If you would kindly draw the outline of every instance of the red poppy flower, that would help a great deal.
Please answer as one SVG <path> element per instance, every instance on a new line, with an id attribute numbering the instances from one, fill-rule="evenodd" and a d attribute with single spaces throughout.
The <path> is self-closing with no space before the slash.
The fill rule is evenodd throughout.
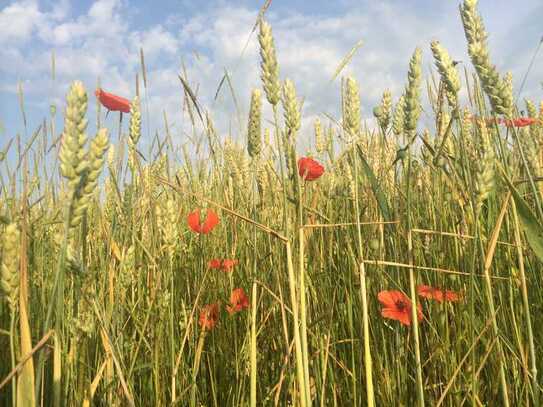
<path id="1" fill-rule="evenodd" d="M 231 259 L 213 259 L 208 262 L 208 267 L 212 269 L 220 269 L 225 272 L 229 272 L 232 271 L 233 266 L 237 264 L 239 260 Z"/>
<path id="2" fill-rule="evenodd" d="M 430 286 L 424 285 L 419 285 L 417 288 L 417 292 L 419 296 L 427 299 L 431 299 L 435 300 L 439 302 L 447 301 L 454 302 L 461 300 L 461 294 L 455 291 L 449 290 L 443 290 L 435 288 Z"/>
<path id="3" fill-rule="evenodd" d="M 315 180 L 319 178 L 323 174 L 325 170 L 323 166 L 319 163 L 311 158 L 307 157 L 303 157 L 298 160 L 298 164 L 299 176 L 303 178 L 304 180 L 309 181 Z"/>
<path id="4" fill-rule="evenodd" d="M 207 210 L 207 215 L 205 221 L 201 223 L 200 215 L 200 211 L 201 210 L 197 209 L 188 215 L 187 220 L 189 227 L 195 232 L 205 234 L 209 233 L 219 222 L 218 216 L 215 212 L 210 209 Z"/>
<path id="5" fill-rule="evenodd" d="M 232 291 L 230 298 L 230 305 L 226 307 L 228 312 L 231 314 L 238 312 L 249 307 L 249 299 L 244 292 L 243 288 L 237 288 Z"/>
<path id="6" fill-rule="evenodd" d="M 232 259 L 224 259 L 222 263 L 222 267 L 225 271 L 229 271 L 234 265 L 238 264 L 238 260 Z"/>
<path id="7" fill-rule="evenodd" d="M 130 102 L 125 98 L 106 92 L 100 88 L 95 91 L 95 96 L 99 99 L 100 103 L 110 111 L 119 111 L 125 113 L 130 113 Z"/>
<path id="8" fill-rule="evenodd" d="M 219 303 L 213 303 L 207 305 L 203 307 L 200 313 L 199 320 L 199 324 L 202 329 L 209 330 L 213 329 L 217 322 L 219 317 L 219 307 L 220 309 Z"/>
<path id="9" fill-rule="evenodd" d="M 522 117 L 514 119 L 508 119 L 498 118 L 500 119 L 492 118 L 486 118 L 484 119 L 487 125 L 490 125 L 496 123 L 504 125 L 507 127 L 523 127 L 531 125 L 536 123 L 539 121 L 535 118 L 527 117 Z M 471 120 L 474 121 L 481 120 L 482 118 L 475 116 L 471 116 Z"/>
<path id="10" fill-rule="evenodd" d="M 535 123 L 537 123 L 537 119 L 528 117 L 520 117 L 522 118 L 510 119 L 505 119 L 507 120 L 502 119 L 501 118 L 500 123 L 505 125 L 507 127 L 523 127 L 531 125 Z"/>
<path id="11" fill-rule="evenodd" d="M 381 291 L 378 295 L 378 299 L 384 307 L 381 311 L 381 315 L 385 318 L 396 320 L 405 325 L 410 325 L 412 320 L 412 307 L 410 299 L 400 291 L 393 290 L 391 291 Z M 418 320 L 421 321 L 423 317 L 421 304 L 417 304 L 417 310 Z"/>

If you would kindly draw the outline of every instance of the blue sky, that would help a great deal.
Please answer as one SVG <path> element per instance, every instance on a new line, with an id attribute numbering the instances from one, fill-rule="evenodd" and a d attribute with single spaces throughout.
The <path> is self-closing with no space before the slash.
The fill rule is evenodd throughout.
<path id="1" fill-rule="evenodd" d="M 243 130 L 251 88 L 260 86 L 257 39 L 252 37 L 245 53 L 241 53 L 263 1 L 196 1 L 182 0 L 152 1 L 100 0 L 92 1 L 36 0 L 0 1 L 0 107 L 1 139 L 6 141 L 17 133 L 24 134 L 16 84 L 22 84 L 29 134 L 49 115 L 50 105 L 56 105 L 58 113 L 57 129 L 62 129 L 61 115 L 65 94 L 71 81 L 81 79 L 89 91 L 94 89 L 99 77 L 104 89 L 131 98 L 135 92 L 135 76 L 139 69 L 139 48 L 144 48 L 149 81 L 148 103 L 149 121 L 144 115 L 144 124 L 151 134 L 164 132 L 164 110 L 174 139 L 185 140 L 188 118 L 182 114 L 182 93 L 177 75 L 183 64 L 203 106 L 210 111 L 221 137 L 230 132 L 237 138 Z M 343 73 L 353 75 L 360 83 L 364 118 L 371 118 L 371 111 L 385 88 L 391 89 L 395 101 L 404 87 L 409 58 L 417 45 L 424 50 L 424 71 L 427 76 L 434 68 L 428 43 L 434 39 L 439 39 L 455 59 L 461 59 L 471 71 L 458 9 L 459 1 L 412 0 L 359 1 L 349 0 L 274 0 L 266 16 L 273 26 L 282 78 L 291 77 L 304 101 L 302 137 L 309 137 L 313 119 L 324 113 L 339 115 L 339 81 L 330 82 L 335 68 L 356 42 L 363 39 L 363 45 Z M 488 31 L 492 59 L 501 72 L 512 70 L 517 88 L 543 33 L 543 2 L 539 0 L 522 0 L 515 3 L 503 0 L 480 0 L 479 7 Z M 538 55 L 522 96 L 542 101 L 543 50 Z M 229 70 L 241 111 L 241 126 L 230 94 L 225 87 L 216 102 L 212 98 L 225 69 Z M 95 105 L 93 96 L 89 108 L 90 132 L 94 131 Z M 56 60 L 56 79 L 51 79 L 51 55 L 54 50 Z M 110 115 L 106 124 L 114 130 L 118 116 Z M 427 119 L 423 114 L 422 124 L 429 126 Z"/>

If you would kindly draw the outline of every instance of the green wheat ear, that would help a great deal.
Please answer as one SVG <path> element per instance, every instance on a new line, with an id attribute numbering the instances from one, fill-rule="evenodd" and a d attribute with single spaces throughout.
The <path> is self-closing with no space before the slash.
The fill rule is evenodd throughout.
<path id="1" fill-rule="evenodd" d="M 259 27 L 260 29 L 258 38 L 260 46 L 261 66 L 261 77 L 268 102 L 275 107 L 279 103 L 281 88 L 279 78 L 279 68 L 277 60 L 271 26 L 266 21 L 262 19 Z"/>
<path id="2" fill-rule="evenodd" d="M 323 131 L 320 119 L 318 118 L 317 118 L 314 123 L 315 146 L 315 148 L 318 154 L 322 154 L 326 149 L 326 142 Z"/>
<path id="3" fill-rule="evenodd" d="M 360 102 L 359 87 L 357 82 L 353 77 L 348 77 L 346 81 L 345 88 L 344 116 L 343 121 L 343 125 L 346 131 L 348 132 L 352 139 L 356 140 L 360 135 L 360 112 L 361 106 Z"/>
<path id="4" fill-rule="evenodd" d="M 392 130 L 394 135 L 398 136 L 402 134 L 404 130 L 405 112 L 405 97 L 403 94 L 399 99 L 394 110 L 392 121 Z"/>
<path id="5" fill-rule="evenodd" d="M 20 243 L 20 233 L 15 223 L 10 223 L 5 229 L 3 240 L 3 252 L 0 279 L 0 287 L 4 293 L 9 307 L 12 314 L 17 309 L 19 296 L 19 265 Z"/>
<path id="6" fill-rule="evenodd" d="M 405 109 L 404 128 L 407 133 L 415 132 L 420 112 L 420 88 L 422 76 L 421 68 L 422 60 L 422 52 L 420 48 L 416 48 L 410 62 L 408 74 L 408 83 L 405 92 Z"/>
<path id="7" fill-rule="evenodd" d="M 374 109 L 373 113 L 377 120 L 384 134 L 388 128 L 391 119 L 392 103 L 392 96 L 390 91 L 387 88 L 383 93 L 380 105 L 375 108 Z"/>
<path id="8" fill-rule="evenodd" d="M 83 175 L 79 188 L 76 193 L 75 199 L 72 206 L 73 213 L 70 222 L 70 227 L 73 231 L 81 222 L 82 218 L 86 212 L 97 186 L 98 179 L 102 170 L 105 153 L 108 148 L 109 144 L 107 129 L 100 129 L 90 145 L 86 158 L 87 168 Z"/>
<path id="9" fill-rule="evenodd" d="M 457 96 L 460 89 L 460 80 L 455 66 L 446 49 L 437 41 L 433 41 L 431 44 L 431 48 L 435 61 L 436 66 L 440 74 L 442 80 L 446 87 L 446 93 L 450 107 L 455 108 L 457 104 Z"/>
<path id="10" fill-rule="evenodd" d="M 286 129 L 284 136 L 285 156 L 288 171 L 291 176 L 294 174 L 295 165 L 295 142 L 297 133 L 301 126 L 301 119 L 300 104 L 298 100 L 295 87 L 292 81 L 288 79 L 286 79 L 283 86 L 282 99 Z"/>
<path id="11" fill-rule="evenodd" d="M 248 128 L 248 139 L 247 150 L 250 156 L 254 158 L 260 154 L 262 145 L 261 126 L 261 110 L 262 106 L 260 90 L 254 89 L 251 96 L 251 100 L 249 117 Z"/>
<path id="12" fill-rule="evenodd" d="M 87 166 L 86 155 L 84 148 L 87 139 L 86 130 L 88 122 L 85 117 L 87 109 L 88 98 L 84 86 L 80 81 L 76 81 L 71 86 L 67 95 L 67 102 L 61 148 L 59 154 L 61 174 L 68 180 L 69 187 L 72 194 L 76 191 L 80 184 L 81 177 Z"/>
<path id="13" fill-rule="evenodd" d="M 297 98 L 295 86 L 291 80 L 287 79 L 284 82 L 282 98 L 284 113 L 284 117 L 287 128 L 292 137 L 294 137 L 299 129 L 301 125 L 301 119 L 300 106 Z"/>
<path id="14" fill-rule="evenodd" d="M 492 108 L 496 113 L 511 116 L 513 107 L 513 96 L 510 81 L 501 78 L 495 66 L 491 64 L 487 42 L 487 34 L 482 19 L 477 10 L 477 0 L 464 0 L 461 10 L 461 15 L 465 33 L 468 44 L 468 53 L 475 68 L 484 90 L 489 98 Z"/>
<path id="15" fill-rule="evenodd" d="M 133 100 L 130 106 L 130 113 L 129 136 L 128 140 L 129 156 L 129 166 L 134 173 L 137 158 L 137 154 L 136 150 L 138 142 L 141 136 L 141 112 L 139 98 L 136 96 Z"/>

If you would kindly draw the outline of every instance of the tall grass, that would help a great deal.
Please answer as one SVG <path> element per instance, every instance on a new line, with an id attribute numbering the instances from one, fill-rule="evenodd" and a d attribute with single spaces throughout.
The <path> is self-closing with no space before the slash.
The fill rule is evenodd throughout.
<path id="1" fill-rule="evenodd" d="M 147 79 L 142 49 L 140 53 L 145 92 L 132 100 L 128 135 L 122 137 L 109 148 L 108 130 L 101 128 L 88 144 L 86 135 L 88 92 L 79 81 L 69 89 L 57 172 L 47 177 L 48 151 L 56 154 L 54 115 L 35 132 L 26 146 L 19 145 L 16 170 L 4 159 L 0 216 L 2 237 L 0 324 L 0 405 L 176 405 L 180 406 L 333 405 L 540 405 L 541 391 L 543 300 L 540 273 L 543 256 L 541 190 L 543 111 L 527 100 L 527 112 L 538 120 L 527 128 L 505 127 L 500 122 L 517 118 L 523 107 L 513 105 L 511 78 L 491 65 L 484 27 L 474 0 L 465 0 L 460 11 L 475 74 L 462 80 L 444 46 L 436 41 L 429 44 L 437 68 L 426 84 L 436 130 L 419 128 L 422 89 L 421 52 L 417 47 L 409 64 L 405 93 L 393 96 L 387 89 L 375 111 L 376 125 L 363 126 L 360 108 L 364 86 L 347 77 L 342 86 L 342 117 L 326 122 L 324 116 L 315 122 L 315 145 L 310 154 L 327 168 L 319 179 L 310 182 L 297 168 L 297 145 L 303 116 L 295 82 L 281 79 L 271 26 L 259 16 L 259 36 L 263 90 L 253 90 L 246 134 L 223 141 L 215 132 L 211 114 L 201 105 L 182 71 L 180 87 L 195 146 L 184 146 L 181 165 L 173 149 L 165 114 L 166 134 L 156 136 L 149 151 L 141 151 L 141 125 L 148 126 Z M 376 295 L 384 290 L 400 290 L 424 311 L 421 321 L 411 306 L 410 327 L 382 317 Z M 219 214 L 220 224 L 207 234 L 194 233 L 187 225 L 188 212 L 210 208 Z M 462 293 L 460 302 L 426 300 L 418 296 L 417 287 L 422 284 Z M 243 288 L 250 298 L 247 309 L 231 314 L 225 311 L 234 288 Z M 205 330 L 199 313 L 206 305 L 220 302 L 218 322 Z M 235 259 L 239 262 L 228 272 L 208 267 L 211 259 Z M 273 117 L 263 117 L 262 102 L 271 104 Z M 458 94 L 462 88 L 469 96 L 465 104 Z"/>

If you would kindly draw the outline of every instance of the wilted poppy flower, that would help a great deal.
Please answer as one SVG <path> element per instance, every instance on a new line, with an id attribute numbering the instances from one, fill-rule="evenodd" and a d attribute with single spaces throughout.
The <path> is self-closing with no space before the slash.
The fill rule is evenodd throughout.
<path id="1" fill-rule="evenodd" d="M 385 318 L 397 320 L 398 321 L 405 325 L 410 325 L 412 320 L 412 303 L 408 297 L 400 291 L 394 290 L 390 291 L 381 291 L 378 295 L 378 299 L 384 307 L 381 311 L 381 315 Z M 422 312 L 422 308 L 420 304 L 418 304 L 417 309 L 418 320 L 421 321 L 423 317 Z"/>
<path id="2" fill-rule="evenodd" d="M 207 330 L 211 330 L 216 324 L 218 320 L 219 316 L 219 303 L 213 303 L 207 305 L 203 307 L 200 313 L 199 320 L 199 324 L 201 328 Z"/>
<path id="3" fill-rule="evenodd" d="M 213 259 L 208 262 L 208 267 L 212 269 L 220 269 L 225 272 L 229 272 L 232 271 L 233 266 L 237 264 L 239 260 L 231 259 Z"/>
<path id="4" fill-rule="evenodd" d="M 303 178 L 304 180 L 309 181 L 315 180 L 319 178 L 323 174 L 325 170 L 323 166 L 319 163 L 311 158 L 307 157 L 303 157 L 298 160 L 298 168 L 299 176 Z"/>
<path id="5" fill-rule="evenodd" d="M 188 215 L 187 220 L 189 227 L 194 231 L 198 233 L 206 234 L 210 232 L 219 222 L 218 216 L 215 212 L 210 209 L 207 209 L 207 215 L 205 221 L 201 223 L 200 215 L 200 211 L 201 210 L 197 209 Z"/>
<path id="6" fill-rule="evenodd" d="M 417 288 L 418 295 L 424 298 L 428 299 L 432 299 L 437 301 L 441 303 L 445 300 L 446 301 L 455 302 L 460 300 L 461 296 L 458 292 L 453 291 L 449 290 L 443 290 L 435 288 L 430 286 L 424 285 L 419 285 Z"/>
<path id="7" fill-rule="evenodd" d="M 130 113 L 130 102 L 125 98 L 106 92 L 100 88 L 95 91 L 96 98 L 97 97 L 102 105 L 110 111 L 119 111 L 125 113 Z"/>
<path id="8" fill-rule="evenodd" d="M 231 314 L 241 311 L 249 307 L 249 299 L 244 292 L 243 288 L 237 288 L 232 291 L 230 298 L 230 305 L 226 307 L 228 312 Z"/>

